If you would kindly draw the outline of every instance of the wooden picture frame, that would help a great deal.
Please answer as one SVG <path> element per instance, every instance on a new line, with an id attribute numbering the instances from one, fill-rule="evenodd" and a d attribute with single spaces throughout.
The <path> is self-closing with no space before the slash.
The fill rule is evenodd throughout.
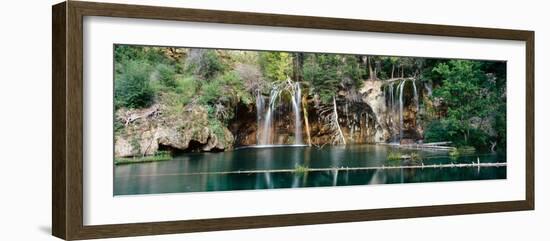
<path id="1" fill-rule="evenodd" d="M 87 2 L 69 1 L 52 6 L 52 25 L 52 102 L 53 106 L 52 119 L 52 232 L 54 236 L 68 240 L 179 233 L 301 225 L 422 217 L 528 210 L 534 210 L 534 32 L 530 31 L 423 24 L 331 18 L 283 15 L 145 6 Z M 526 43 L 525 55 L 526 66 L 526 117 L 525 200 L 482 203 L 392 208 L 276 215 L 142 223 L 87 226 L 83 224 L 83 72 L 83 16 L 98 16 L 217 23 L 308 28 L 406 34 L 523 41 Z"/>

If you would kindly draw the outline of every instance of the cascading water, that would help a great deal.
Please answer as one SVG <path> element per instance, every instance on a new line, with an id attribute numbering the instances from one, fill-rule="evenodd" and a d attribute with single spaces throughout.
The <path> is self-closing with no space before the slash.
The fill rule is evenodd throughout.
<path id="1" fill-rule="evenodd" d="M 389 92 L 390 96 L 389 103 L 389 122 L 392 127 L 392 130 L 395 130 L 395 122 L 396 116 L 395 118 L 396 113 L 395 106 L 395 97 L 394 86 L 394 82 L 391 82 L 389 86 Z M 392 138 L 392 142 L 395 142 L 395 135 L 393 135 Z"/>
<path id="2" fill-rule="evenodd" d="M 264 110 L 265 102 L 260 90 L 257 90 L 256 93 L 256 98 L 257 122 L 257 127 L 260 128 L 258 127 L 262 126 L 262 113 L 264 113 Z M 260 136 L 261 132 L 257 131 L 256 137 L 258 141 L 262 137 Z"/>
<path id="3" fill-rule="evenodd" d="M 277 88 L 273 88 L 270 93 L 270 100 L 269 102 L 267 111 L 265 112 L 265 116 L 264 120 L 263 127 L 261 134 L 261 138 L 257 139 L 259 140 L 258 144 L 261 145 L 266 145 L 273 144 L 273 141 L 271 137 L 273 123 L 272 122 L 274 112 L 276 107 L 275 105 L 281 91 Z"/>
<path id="4" fill-rule="evenodd" d="M 412 81 L 414 93 L 414 99 L 416 107 L 416 113 L 418 113 L 419 109 L 419 102 L 417 89 L 416 84 L 416 80 L 413 79 Z"/>
<path id="5" fill-rule="evenodd" d="M 263 97 L 261 102 L 257 100 L 257 111 L 258 127 L 263 126 L 257 139 L 257 145 L 268 145 L 281 144 L 279 143 L 274 143 L 273 137 L 275 113 L 277 110 L 282 89 L 278 86 L 274 86 L 270 93 L 269 103 L 262 122 L 262 115 L 264 111 Z M 303 143 L 301 113 L 301 88 L 299 83 L 293 83 L 291 90 L 291 103 L 294 116 L 294 144 L 297 145 L 303 145 Z"/>
<path id="6" fill-rule="evenodd" d="M 400 143 L 403 138 L 403 128 L 404 130 L 403 121 L 404 121 L 403 116 L 403 109 L 404 105 L 403 100 L 403 90 L 405 87 L 405 85 L 409 79 L 406 79 L 400 82 L 396 89 L 399 91 L 399 97 L 398 95 L 399 101 L 399 141 Z M 416 80 L 413 79 L 411 82 L 412 82 L 414 98 L 414 103 L 416 107 L 417 114 L 420 107 L 418 100 L 418 92 L 416 88 Z"/>
<path id="7" fill-rule="evenodd" d="M 302 129 L 302 124 L 300 112 L 301 100 L 301 90 L 300 85 L 297 81 L 294 85 L 294 91 L 292 101 L 293 110 L 295 118 L 295 143 L 293 143 L 298 145 L 303 144 Z"/>
<path id="8" fill-rule="evenodd" d="M 403 138 L 403 127 L 404 129 L 403 122 L 403 89 L 406 82 L 406 80 L 403 80 L 398 87 L 399 91 L 399 118 L 400 122 L 399 129 L 399 140 L 400 142 Z"/>

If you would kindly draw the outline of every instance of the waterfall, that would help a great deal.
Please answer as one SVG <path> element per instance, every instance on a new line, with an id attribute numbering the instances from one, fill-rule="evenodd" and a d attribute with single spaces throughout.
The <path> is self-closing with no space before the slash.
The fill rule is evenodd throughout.
<path id="1" fill-rule="evenodd" d="M 260 90 L 257 90 L 256 93 L 256 104 L 257 128 L 257 132 L 256 136 L 257 140 L 260 140 L 261 136 L 260 133 L 261 133 L 259 128 L 262 126 L 262 113 L 264 113 L 264 110 L 265 102 Z M 258 141 L 257 141 L 258 143 L 260 142 Z"/>
<path id="2" fill-rule="evenodd" d="M 284 90 L 278 86 L 274 86 L 271 90 L 267 110 L 264 111 L 265 104 L 262 97 L 257 97 L 256 103 L 257 107 L 257 120 L 258 127 L 263 126 L 263 128 L 258 128 L 259 134 L 257 141 L 257 145 L 271 145 L 276 144 L 273 139 L 275 113 L 277 110 L 281 92 Z M 291 104 L 295 123 L 294 124 L 294 145 L 303 145 L 301 111 L 301 88 L 299 83 L 293 83 L 291 90 Z M 262 118 L 262 114 L 264 114 L 263 120 Z"/>
<path id="3" fill-rule="evenodd" d="M 295 143 L 293 144 L 303 144 L 302 129 L 302 124 L 300 112 L 301 100 L 301 90 L 300 86 L 298 82 L 297 81 L 294 85 L 294 91 L 292 101 L 293 110 L 295 122 Z"/>
<path id="4" fill-rule="evenodd" d="M 406 80 L 403 80 L 398 87 L 399 91 L 399 118 L 400 122 L 399 129 L 399 141 L 401 141 L 403 136 L 403 91 Z"/>
<path id="5" fill-rule="evenodd" d="M 412 83 L 413 85 L 414 95 L 414 99 L 416 107 L 416 113 L 418 113 L 419 109 L 419 102 L 417 89 L 416 85 L 416 81 L 413 79 Z"/>
<path id="6" fill-rule="evenodd" d="M 391 109 L 392 113 L 391 120 L 392 125 L 396 124 L 395 123 L 395 112 L 396 114 L 395 107 L 395 97 L 396 99 L 394 88 L 394 83 L 391 83 L 391 89 L 390 87 L 391 95 Z M 397 91 L 397 88 L 396 89 Z"/>
<path id="7" fill-rule="evenodd" d="M 280 90 L 277 88 L 273 88 L 270 93 L 270 100 L 269 102 L 267 112 L 266 110 L 263 126 L 261 137 L 259 140 L 258 144 L 260 145 L 264 145 L 273 144 L 273 141 L 271 136 L 273 123 L 272 122 L 274 112 L 276 107 L 275 105 L 280 93 Z"/>
<path id="8" fill-rule="evenodd" d="M 396 90 L 399 92 L 398 99 L 399 97 L 399 143 L 403 138 L 404 121 L 403 114 L 404 103 L 403 98 L 403 91 L 405 87 L 406 83 L 409 79 L 404 79 L 406 80 L 402 80 L 400 84 L 398 85 Z M 414 103 L 416 107 L 416 112 L 420 111 L 419 110 L 419 102 L 417 89 L 416 85 L 416 81 L 414 79 L 410 82 L 412 82 L 414 98 Z"/>
<path id="9" fill-rule="evenodd" d="M 395 112 L 396 114 L 395 107 L 395 103 L 394 86 L 394 82 L 391 82 L 389 86 L 390 97 L 389 104 L 389 116 L 390 120 L 389 121 L 392 128 L 392 134 L 394 129 L 395 131 Z M 395 141 L 395 135 L 392 136 L 392 141 Z"/>
<path id="10" fill-rule="evenodd" d="M 393 81 L 390 85 L 390 109 L 393 114 L 394 111 L 394 93 L 393 88 L 394 84 Z M 392 122 L 393 122 L 393 119 L 389 120 Z"/>
<path id="11" fill-rule="evenodd" d="M 427 95 L 430 96 L 432 95 L 432 84 L 428 82 L 424 84 L 424 86 L 427 92 Z"/>

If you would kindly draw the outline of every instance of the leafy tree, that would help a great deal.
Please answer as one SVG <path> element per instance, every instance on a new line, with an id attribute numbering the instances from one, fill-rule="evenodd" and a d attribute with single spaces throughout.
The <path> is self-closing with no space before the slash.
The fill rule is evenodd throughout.
<path id="1" fill-rule="evenodd" d="M 114 54 L 115 62 L 122 63 L 126 61 L 133 60 L 142 60 L 154 64 L 163 63 L 168 64 L 172 62 L 162 53 L 162 48 L 158 47 L 137 46 L 131 45 L 115 45 L 114 50 Z"/>
<path id="2" fill-rule="evenodd" d="M 162 89 L 159 94 L 162 103 L 166 104 L 168 108 L 171 113 L 179 113 L 184 106 L 190 103 L 196 96 L 197 92 L 197 83 L 196 79 L 192 76 L 176 76 L 175 79 L 176 87 L 172 89 Z"/>
<path id="3" fill-rule="evenodd" d="M 168 56 L 166 48 L 141 46 L 115 45 L 114 51 L 115 67 L 115 108 L 144 108 L 156 101 L 167 107 L 168 113 L 180 115 L 183 108 L 190 104 L 202 105 L 208 112 L 210 126 L 220 131 L 235 117 L 236 107 L 253 104 L 253 95 L 261 93 L 271 86 L 290 79 L 302 82 L 302 105 L 307 105 L 309 96 L 315 94 L 327 106 L 331 106 L 332 113 L 337 114 L 336 101 L 341 102 L 344 94 L 347 101 L 361 100 L 361 95 L 358 91 L 366 78 L 381 81 L 389 78 L 416 77 L 423 112 L 429 114 L 419 114 L 421 123 L 425 127 L 424 136 L 426 141 L 450 140 L 458 146 L 470 145 L 479 148 L 505 150 L 506 144 L 506 65 L 501 62 L 413 58 L 407 57 L 359 56 L 341 54 L 231 51 L 203 49 L 186 49 L 177 60 Z M 289 98 L 291 94 L 284 92 L 281 98 Z M 424 90 L 432 90 L 432 96 L 428 98 L 430 92 Z M 306 113 L 308 107 L 303 107 Z"/>
<path id="4" fill-rule="evenodd" d="M 303 70 L 304 80 L 310 82 L 314 92 L 319 94 L 320 98 L 323 103 L 330 103 L 340 88 L 345 88 L 349 89 L 354 88 L 358 89 L 363 85 L 362 77 L 365 73 L 365 69 L 362 68 L 360 63 L 355 56 L 347 55 L 323 54 L 313 54 L 305 60 Z"/>
<path id="5" fill-rule="evenodd" d="M 209 79 L 224 71 L 225 67 L 219 57 L 217 53 L 213 50 L 207 50 L 204 55 L 201 64 L 200 69 L 200 73 L 207 79 Z"/>
<path id="6" fill-rule="evenodd" d="M 400 59 L 399 57 L 384 57 L 384 62 L 386 62 L 389 67 L 389 70 L 386 71 L 390 73 L 389 75 L 385 74 L 387 76 L 389 76 L 389 78 L 393 79 L 395 76 L 396 67 Z"/>
<path id="7" fill-rule="evenodd" d="M 186 62 L 187 66 L 186 68 L 188 72 L 198 76 L 202 79 L 210 80 L 219 74 L 225 71 L 226 67 L 215 50 L 207 49 L 192 49 L 189 51 L 189 55 Z"/>
<path id="8" fill-rule="evenodd" d="M 290 54 L 285 52 L 261 52 L 259 58 L 259 63 L 263 72 L 265 77 L 274 82 L 286 81 L 292 74 L 292 59 Z"/>
<path id="9" fill-rule="evenodd" d="M 490 134 L 488 128 L 483 128 L 480 124 L 476 125 L 475 122 L 482 123 L 488 120 L 491 113 L 496 110 L 493 107 L 498 101 L 488 87 L 493 84 L 489 81 L 486 74 L 482 69 L 482 63 L 478 61 L 456 60 L 452 60 L 447 63 L 439 63 L 432 71 L 442 76 L 443 82 L 439 88 L 434 89 L 433 94 L 434 100 L 440 100 L 446 109 L 446 115 L 441 120 L 441 122 L 435 122 L 428 126 L 426 133 L 426 138 L 433 140 L 440 138 L 447 138 L 458 145 L 471 145 L 479 148 L 488 147 Z"/>
<path id="10" fill-rule="evenodd" d="M 228 106 L 235 106 L 239 102 L 246 104 L 252 103 L 252 98 L 250 94 L 246 89 L 243 82 L 238 74 L 234 72 L 229 72 L 224 75 L 210 81 L 202 86 L 202 91 L 200 99 L 202 103 L 207 104 L 212 104 L 221 103 Z"/>
<path id="11" fill-rule="evenodd" d="M 436 120 L 429 122 L 426 128 L 426 132 L 424 133 L 424 137 L 425 141 L 430 142 L 444 141 L 451 140 L 451 137 L 448 132 L 446 124 L 442 123 L 443 122 L 439 120 Z"/>
<path id="12" fill-rule="evenodd" d="M 341 69 L 341 78 L 347 79 L 346 87 L 353 87 L 358 89 L 363 85 L 363 81 L 362 77 L 366 72 L 364 68 L 361 68 L 360 62 L 357 60 L 356 56 L 346 55 L 342 55 L 338 56 L 343 59 L 340 67 Z"/>
<path id="13" fill-rule="evenodd" d="M 132 60 L 144 59 L 145 53 L 145 52 L 142 47 L 138 46 L 126 45 L 115 45 L 114 48 L 114 58 L 116 63 L 121 63 L 125 61 Z"/>
<path id="14" fill-rule="evenodd" d="M 216 118 L 226 121 L 234 117 L 234 107 L 241 103 L 247 105 L 252 103 L 252 97 L 245 87 L 243 82 L 236 72 L 231 71 L 207 83 L 203 84 L 201 93 L 199 99 L 201 104 L 205 105 L 209 112 L 215 113 Z"/>
<path id="15" fill-rule="evenodd" d="M 151 67 L 147 62 L 140 60 L 129 60 L 120 66 L 119 74 L 115 75 L 115 108 L 125 107 L 130 108 L 140 108 L 149 106 L 153 102 L 154 92 L 150 84 L 149 77 L 151 73 Z"/>
<path id="16" fill-rule="evenodd" d="M 409 76 L 410 72 L 413 72 L 415 58 L 407 57 L 400 57 L 398 63 L 399 68 L 401 73 L 400 72 L 400 77 L 403 78 L 407 77 L 405 76 Z"/>
<path id="17" fill-rule="evenodd" d="M 159 64 L 156 68 L 158 72 L 159 77 L 159 81 L 163 86 L 171 88 L 175 88 L 177 87 L 176 76 L 176 72 L 174 67 L 170 65 L 163 64 Z"/>
<path id="18" fill-rule="evenodd" d="M 304 80 L 310 82 L 314 92 L 318 93 L 323 103 L 330 103 L 337 92 L 341 80 L 341 76 L 338 72 L 338 68 L 341 60 L 334 54 L 314 54 L 305 62 L 303 72 L 304 76 Z"/>

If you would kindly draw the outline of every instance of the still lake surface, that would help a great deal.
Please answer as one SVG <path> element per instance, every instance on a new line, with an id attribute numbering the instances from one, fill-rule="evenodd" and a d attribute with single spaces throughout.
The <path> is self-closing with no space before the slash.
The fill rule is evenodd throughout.
<path id="1" fill-rule="evenodd" d="M 388 166 L 387 155 L 394 147 L 378 145 L 349 145 L 347 146 L 326 146 L 321 149 L 314 147 L 284 147 L 262 148 L 246 148 L 217 153 L 186 153 L 175 156 L 171 161 L 122 165 L 114 165 L 114 195 L 169 193 L 218 191 L 287 188 L 385 184 L 452 181 L 506 179 L 506 166 L 495 167 L 425 168 L 411 169 L 407 168 L 362 170 L 340 170 L 336 168 L 373 167 Z M 481 163 L 495 163 L 506 162 L 506 156 L 488 153 L 477 153 L 452 159 L 445 152 L 415 151 L 421 153 L 424 165 L 477 162 L 478 158 Z M 400 150 L 405 153 L 413 151 Z"/>

